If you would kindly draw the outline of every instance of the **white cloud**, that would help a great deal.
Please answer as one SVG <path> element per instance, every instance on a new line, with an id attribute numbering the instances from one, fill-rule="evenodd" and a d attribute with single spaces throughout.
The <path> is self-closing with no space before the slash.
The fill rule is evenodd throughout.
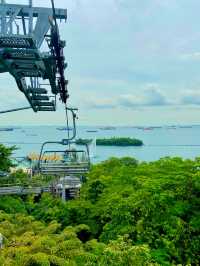
<path id="1" fill-rule="evenodd" d="M 172 101 L 169 101 L 167 97 L 160 90 L 157 86 L 156 84 L 148 84 L 144 89 L 137 92 L 125 94 L 121 94 L 121 95 L 110 98 L 100 98 L 94 97 L 87 102 L 87 106 L 91 108 L 100 109 L 115 108 L 119 107 L 120 108 L 150 107 L 161 106 L 172 105 Z"/>
<path id="2" fill-rule="evenodd" d="M 111 109 L 115 108 L 126 109 L 142 109 L 158 107 L 169 107 L 174 110 L 184 110 L 193 108 L 197 108 L 200 104 L 200 91 L 194 90 L 185 90 L 182 94 L 178 96 L 170 95 L 165 95 L 158 86 L 157 84 L 148 84 L 142 90 L 140 89 L 136 92 L 124 94 L 117 96 L 108 98 L 104 98 L 94 97 L 87 102 L 88 107 L 93 109 Z"/>
<path id="3" fill-rule="evenodd" d="M 121 95 L 118 101 L 121 106 L 126 107 L 136 107 L 143 106 L 141 107 L 150 106 L 161 106 L 170 105 L 172 104 L 168 99 L 160 90 L 156 84 L 150 84 L 146 86 L 146 88 L 142 91 L 141 91 L 137 94 L 131 94 Z"/>

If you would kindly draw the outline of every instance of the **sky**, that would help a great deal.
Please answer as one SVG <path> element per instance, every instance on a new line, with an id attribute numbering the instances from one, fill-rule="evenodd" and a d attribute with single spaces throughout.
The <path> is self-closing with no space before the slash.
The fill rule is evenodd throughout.
<path id="1" fill-rule="evenodd" d="M 65 56 L 68 63 L 66 75 L 69 80 L 69 91 L 70 95 L 69 106 L 79 107 L 79 125 L 126 125 L 130 126 L 139 125 L 182 124 L 200 124 L 200 18 L 199 14 L 200 6 L 200 0 L 96 0 L 55 0 L 56 8 L 68 8 L 68 18 L 67 23 L 59 24 L 62 38 L 66 40 Z M 30 111 L 17 112 L 12 114 L 0 115 L 0 124 L 44 125 L 65 123 L 64 108 L 60 103 L 57 113 L 34 113 Z M 27 106 L 26 99 L 18 89 L 12 77 L 8 74 L 0 74 L 0 110 L 16 107 Z M 33 0 L 35 6 L 50 6 L 50 0 Z M 7 3 L 25 4 L 29 0 L 7 0 Z"/>

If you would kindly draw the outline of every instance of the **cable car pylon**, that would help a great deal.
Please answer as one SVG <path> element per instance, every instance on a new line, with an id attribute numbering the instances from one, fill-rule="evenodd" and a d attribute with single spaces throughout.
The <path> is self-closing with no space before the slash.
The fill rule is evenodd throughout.
<path id="1" fill-rule="evenodd" d="M 33 7 L 32 0 L 29 0 L 29 5 L 9 4 L 2 0 L 1 0 L 0 9 L 0 18 L 1 22 L 0 29 L 0 73 L 9 73 L 15 78 L 18 89 L 24 94 L 34 112 L 45 111 L 56 111 L 56 100 L 57 95 L 65 105 L 68 97 L 67 87 L 68 81 L 66 80 L 64 72 L 67 65 L 65 61 L 64 52 L 65 42 L 60 39 L 59 26 L 58 28 L 57 19 L 66 21 L 67 17 L 67 10 L 63 9 L 57 9 L 53 6 L 55 1 L 51 0 L 52 8 L 47 8 Z M 42 51 L 41 46 L 46 41 L 48 45 L 47 51 Z M 42 86 L 44 79 L 46 84 Z"/>

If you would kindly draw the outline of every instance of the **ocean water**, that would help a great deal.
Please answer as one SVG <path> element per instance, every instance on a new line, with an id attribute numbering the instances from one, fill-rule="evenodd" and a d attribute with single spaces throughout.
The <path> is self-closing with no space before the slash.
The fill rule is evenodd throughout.
<path id="1" fill-rule="evenodd" d="M 151 130 L 147 130 L 130 127 L 118 127 L 112 130 L 103 130 L 96 127 L 77 127 L 77 138 L 91 138 L 116 137 L 128 137 L 139 138 L 144 142 L 144 146 L 140 147 L 113 147 L 97 146 L 95 156 L 91 161 L 96 162 L 102 161 L 112 156 L 118 157 L 129 156 L 133 157 L 141 161 L 153 161 L 166 156 L 179 156 L 185 158 L 194 158 L 200 156 L 200 126 L 182 127 L 177 126 L 175 127 L 169 127 L 155 128 Z M 18 157 L 25 156 L 30 153 L 34 152 L 39 153 L 43 142 L 48 141 L 59 141 L 67 137 L 66 131 L 61 131 L 57 130 L 57 126 L 35 126 L 33 127 L 20 127 L 11 132 L 0 131 L 0 142 L 9 146 L 16 145 L 18 149 L 15 153 L 14 156 Z M 54 146 L 48 146 L 48 149 L 58 148 L 62 150 L 62 147 Z M 99 130 L 97 132 L 88 133 L 87 130 Z"/>

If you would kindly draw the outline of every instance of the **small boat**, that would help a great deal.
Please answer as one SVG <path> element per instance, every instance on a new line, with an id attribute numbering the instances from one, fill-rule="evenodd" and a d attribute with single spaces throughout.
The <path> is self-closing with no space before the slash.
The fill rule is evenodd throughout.
<path id="1" fill-rule="evenodd" d="M 11 128 L 0 128 L 0 131 L 13 131 L 15 129 Z"/>
<path id="2" fill-rule="evenodd" d="M 74 129 L 70 128 L 64 127 L 61 127 L 57 128 L 57 130 L 62 131 L 70 131 Z"/>
<path id="3" fill-rule="evenodd" d="M 146 131 L 153 130 L 153 128 L 151 127 L 145 127 L 147 128 L 142 129 Z"/>

